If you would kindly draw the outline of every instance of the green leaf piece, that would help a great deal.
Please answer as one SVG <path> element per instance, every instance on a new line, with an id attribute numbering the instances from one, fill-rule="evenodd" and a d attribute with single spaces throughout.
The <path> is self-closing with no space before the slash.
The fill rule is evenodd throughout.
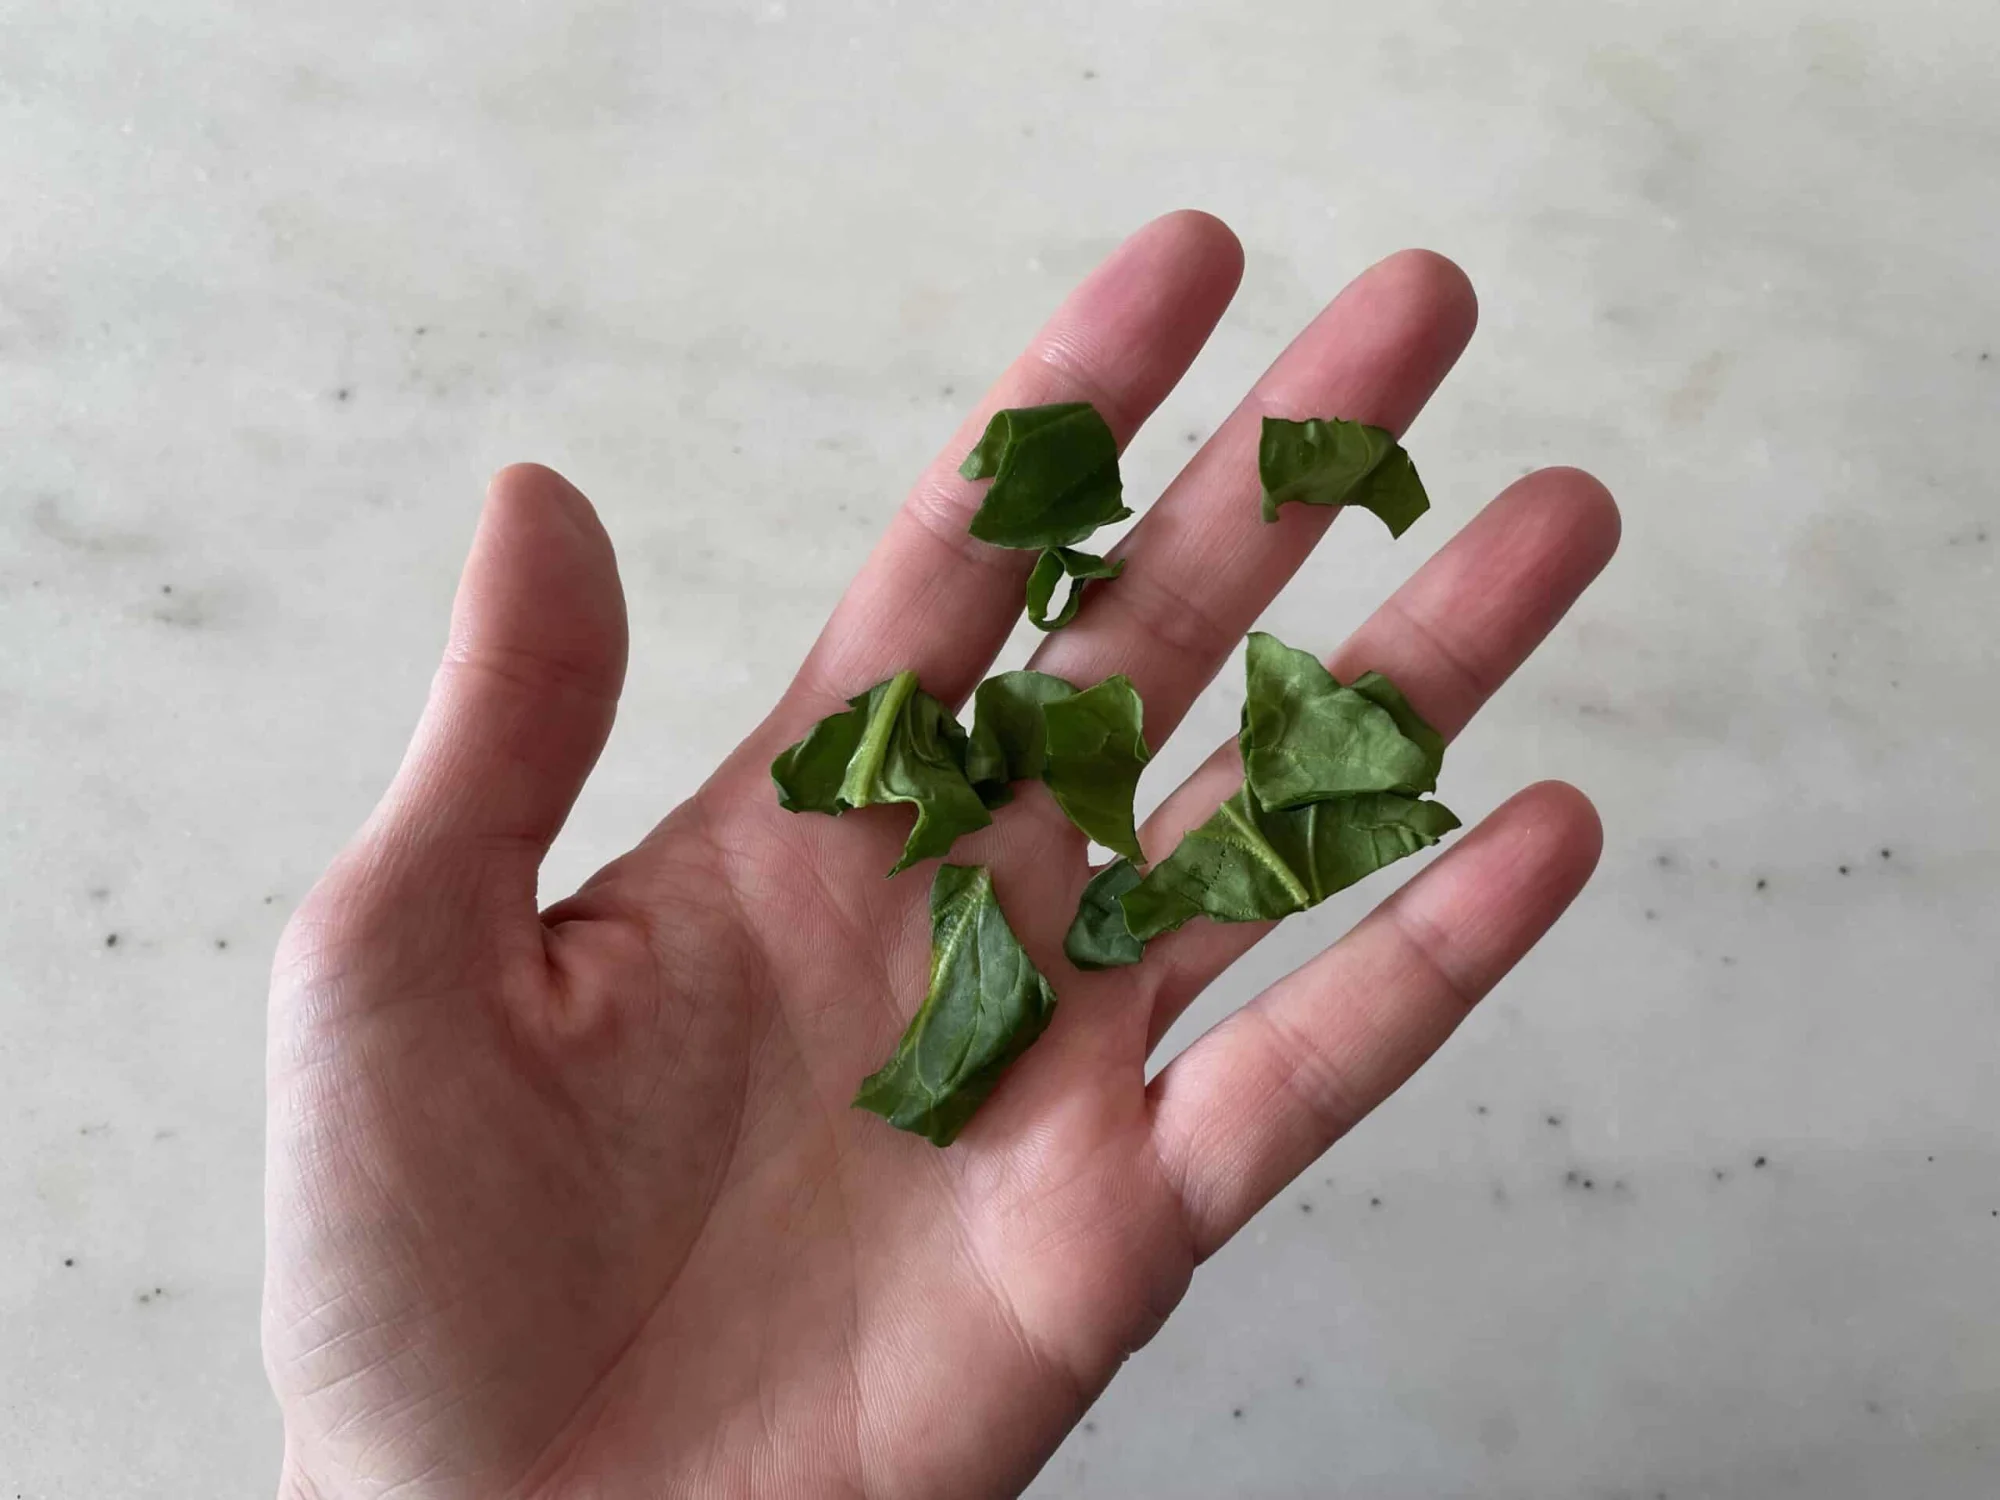
<path id="1" fill-rule="evenodd" d="M 1312 653 L 1291 648 L 1267 633 L 1251 633 L 1246 648 L 1246 694 L 1241 742 L 1247 782 L 1262 806 L 1276 810 L 1364 792 L 1392 791 L 1412 796 L 1435 790 L 1444 748 L 1442 738 L 1415 713 L 1387 678 L 1371 673 L 1351 687 L 1343 687 Z"/>
<path id="2" fill-rule="evenodd" d="M 1120 858 L 1099 871 L 1084 888 L 1076 916 L 1065 938 L 1065 954 L 1074 966 L 1083 970 L 1097 970 L 1134 964 L 1141 960 L 1145 946 L 1131 934 L 1119 898 L 1142 882 L 1142 874 L 1130 860 Z"/>
<path id="3" fill-rule="evenodd" d="M 1080 608 L 1086 584 L 1091 580 L 1116 578 L 1123 570 L 1123 561 L 1108 562 L 1103 558 L 1067 547 L 1043 550 L 1032 571 L 1026 587 L 1026 607 L 1029 620 L 1037 629 L 1048 632 L 1063 628 L 1074 619 Z M 1049 606 L 1057 588 L 1066 577 L 1074 581 L 1064 602 L 1052 617 L 1049 613 Z"/>
<path id="4" fill-rule="evenodd" d="M 1078 690 L 1069 682 L 1048 674 L 1024 670 L 999 674 L 982 682 L 974 694 L 974 720 L 966 757 L 966 775 L 990 807 L 1009 801 L 1008 783 L 1041 777 L 1046 760 L 1046 732 L 1043 711 L 1049 703 L 1072 696 Z"/>
<path id="5" fill-rule="evenodd" d="M 1370 700 L 1389 714 L 1403 735 L 1422 752 L 1427 769 L 1428 785 L 1423 777 L 1410 784 L 1418 793 L 1434 790 L 1436 777 L 1440 774 L 1445 750 L 1445 738 L 1417 714 L 1400 691 L 1385 675 L 1371 671 L 1364 674 L 1349 685 L 1351 690 Z"/>
<path id="6" fill-rule="evenodd" d="M 1129 678 L 1120 675 L 1044 706 L 1047 758 L 1043 774 L 1052 794 L 1070 820 L 1093 840 L 1136 862 L 1143 858 L 1136 835 L 1133 810 L 1137 782 L 1151 756 L 1143 737 L 1143 705 Z"/>
<path id="7" fill-rule="evenodd" d="M 1102 526 L 1131 514 L 1122 502 L 1116 439 L 1102 417 L 1089 403 L 1064 403 L 1039 407 L 1005 409 L 994 414 L 982 438 L 963 461 L 959 472 L 969 480 L 995 480 L 969 525 L 970 534 L 996 545 L 1036 550 L 1068 547 Z"/>
<path id="8" fill-rule="evenodd" d="M 1045 1029 L 1056 1005 L 1056 995 L 1020 946 L 997 901 L 988 868 L 946 864 L 938 869 L 931 891 L 932 950 L 928 991 L 889 1061 L 860 1085 L 853 1104 L 883 1116 L 895 1127 L 921 1135 L 940 1148 L 950 1145 L 1012 1064 Z"/>
<path id="9" fill-rule="evenodd" d="M 1067 816 L 1092 839 L 1133 859 L 1139 854 L 1132 810 L 1138 779 L 1151 756 L 1143 740 L 1143 704 L 1128 678 L 1117 676 L 1084 691 L 1050 674 L 1022 671 L 1000 674 L 983 682 L 974 694 L 974 723 L 966 754 L 966 774 L 987 807 L 998 807 L 1010 799 L 1009 782 L 1041 777 Z"/>
<path id="10" fill-rule="evenodd" d="M 1263 488 L 1262 513 L 1265 522 L 1276 521 L 1281 505 L 1297 502 L 1326 506 L 1357 506 L 1374 512 L 1397 538 L 1429 508 L 1429 499 L 1407 453 L 1385 428 L 1334 418 L 1295 421 L 1265 416 L 1259 443 L 1259 470 Z"/>
<path id="11" fill-rule="evenodd" d="M 850 709 L 818 721 L 803 739 L 780 754 L 770 767 L 781 807 L 790 812 L 815 812 L 837 816 L 849 810 L 839 796 L 849 763 L 853 759 L 869 726 L 868 704 L 882 691 L 880 687 L 850 701 Z"/>
<path id="12" fill-rule="evenodd" d="M 838 815 L 857 808 L 893 802 L 914 804 L 918 817 L 891 876 L 917 862 L 946 853 L 959 835 L 987 826 L 991 820 L 987 807 L 966 776 L 967 735 L 937 700 L 918 687 L 915 673 L 906 671 L 850 701 L 850 710 L 819 721 L 803 740 L 780 754 L 770 767 L 782 808 Z"/>
<path id="13" fill-rule="evenodd" d="M 1265 809 L 1247 786 L 1238 790 L 1208 821 L 1187 834 L 1176 849 L 1119 899 L 1132 937 L 1144 943 L 1200 914 L 1225 923 L 1275 919 L 1305 910 L 1381 868 L 1433 844 L 1460 823 L 1442 804 L 1388 793 L 1370 793 L 1288 809 Z"/>

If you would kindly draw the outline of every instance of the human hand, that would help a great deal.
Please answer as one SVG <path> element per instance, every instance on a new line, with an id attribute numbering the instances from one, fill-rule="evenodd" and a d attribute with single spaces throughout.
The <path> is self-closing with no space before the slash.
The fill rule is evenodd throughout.
<path id="1" fill-rule="evenodd" d="M 1228 1018 L 1147 1084 L 1147 1053 L 1189 1001 L 1269 928 L 1196 922 L 1153 943 L 1138 967 L 1083 975 L 1062 960 L 1062 941 L 1087 875 L 1083 839 L 1035 785 L 951 857 L 991 866 L 1010 924 L 1062 1000 L 1051 1026 L 945 1152 L 848 1106 L 858 1081 L 886 1057 L 926 986 L 930 868 L 889 880 L 909 814 L 880 808 L 833 820 L 781 812 L 766 769 L 776 753 L 849 697 L 905 667 L 947 705 L 967 698 L 1018 618 L 1029 554 L 987 547 L 965 533 L 978 494 L 954 469 L 995 408 L 1089 399 L 1127 441 L 1192 360 L 1235 289 L 1242 253 L 1219 221 L 1185 212 L 1149 224 L 1080 286 L 920 479 L 773 712 L 697 793 L 575 895 L 538 914 L 536 870 L 608 735 L 624 669 L 625 623 L 612 549 L 586 499 L 546 469 L 514 467 L 493 483 L 427 709 L 395 784 L 286 929 L 272 989 L 265 1351 L 286 1421 L 285 1494 L 297 1497 L 972 1496 L 1015 1492 L 1182 1297 L 1194 1268 L 1419 1065 L 1569 903 L 1595 863 L 1600 830 L 1584 797 L 1556 783 L 1518 793 L 1330 948 Z M 1300 505 L 1259 524 L 1255 454 L 1259 415 L 1338 414 L 1402 430 L 1455 359 L 1475 322 L 1472 290 L 1449 262 L 1408 251 L 1366 272 L 1297 338 L 1116 550 L 1129 564 L 1033 662 L 1082 685 L 1123 671 L 1138 685 L 1156 748 L 1320 536 L 1330 514 Z M 1558 619 L 1616 547 L 1616 508 L 1587 475 L 1550 469 L 1514 483 L 1329 658 L 1337 676 L 1385 671 L 1431 724 L 1455 734 Z M 1168 799 L 1141 834 L 1155 858 L 1235 787 L 1232 743 Z"/>

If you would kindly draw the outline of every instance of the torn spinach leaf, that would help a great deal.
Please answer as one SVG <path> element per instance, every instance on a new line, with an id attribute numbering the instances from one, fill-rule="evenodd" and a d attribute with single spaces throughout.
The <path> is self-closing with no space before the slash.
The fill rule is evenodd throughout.
<path id="1" fill-rule="evenodd" d="M 1129 859 L 1119 858 L 1097 873 L 1084 888 L 1078 910 L 1065 939 L 1065 954 L 1074 966 L 1085 971 L 1136 964 L 1142 958 L 1145 946 L 1131 934 L 1119 898 L 1141 883 L 1141 873 Z"/>
<path id="2" fill-rule="evenodd" d="M 960 473 L 969 480 L 995 480 L 969 525 L 970 534 L 996 545 L 1036 550 L 1068 547 L 1102 526 L 1132 513 L 1123 505 L 1116 439 L 1100 414 L 1087 403 L 1063 403 L 1038 407 L 1005 409 L 994 414 L 983 436 L 961 464 Z"/>
<path id="3" fill-rule="evenodd" d="M 1337 418 L 1296 420 L 1264 417 L 1259 444 L 1259 470 L 1263 488 L 1262 512 L 1265 522 L 1276 521 L 1280 507 L 1294 501 L 1325 506 L 1357 506 L 1374 512 L 1397 538 L 1429 508 L 1429 500 L 1410 458 L 1387 429 Z"/>
<path id="4" fill-rule="evenodd" d="M 778 756 L 770 769 L 782 807 L 795 812 L 814 811 L 837 816 L 853 809 L 892 801 L 915 804 L 918 817 L 891 876 L 921 860 L 946 853 L 959 835 L 987 826 L 992 818 L 965 773 L 967 734 L 937 700 L 920 689 L 914 672 L 905 671 L 850 701 L 850 710 L 819 721 L 804 739 Z"/>
<path id="5" fill-rule="evenodd" d="M 1349 685 L 1350 689 L 1368 699 L 1389 714 L 1402 734 L 1422 752 L 1428 783 L 1421 777 L 1408 785 L 1417 792 L 1434 791 L 1436 777 L 1441 771 L 1445 745 L 1444 737 L 1418 714 L 1391 680 L 1379 673 L 1370 670 Z M 1390 790 L 1405 790 L 1402 786 Z"/>
<path id="6" fill-rule="evenodd" d="M 1246 651 L 1246 694 L 1240 740 L 1247 781 L 1263 807 L 1277 809 L 1364 792 L 1393 791 L 1412 796 L 1435 790 L 1444 748 L 1442 738 L 1418 717 L 1389 680 L 1373 673 L 1344 688 L 1312 653 L 1290 648 L 1268 633 L 1250 634 Z"/>
<path id="7" fill-rule="evenodd" d="M 1142 944 L 1200 914 L 1224 923 L 1276 919 L 1307 909 L 1379 869 L 1433 844 L 1460 823 L 1442 804 L 1388 793 L 1368 793 L 1286 809 L 1265 809 L 1247 786 L 1239 789 L 1207 822 L 1187 833 L 1169 857 L 1154 866 L 1134 888 L 1119 898 L 1131 935 Z"/>
<path id="8" fill-rule="evenodd" d="M 1151 756 L 1143 738 L 1143 705 L 1129 678 L 1119 674 L 1076 694 L 1051 701 L 1043 706 L 1047 757 L 1043 775 L 1054 797 L 1070 820 L 1093 840 L 1134 861 L 1143 859 L 1134 827 L 1134 799 L 1139 778 Z"/>
<path id="9" fill-rule="evenodd" d="M 966 754 L 966 775 L 987 807 L 998 807 L 1010 799 L 1009 782 L 1041 777 L 1070 820 L 1091 838 L 1125 855 L 1138 856 L 1132 808 L 1138 779 L 1150 756 L 1143 738 L 1143 704 L 1128 678 L 1117 676 L 1081 692 L 1063 679 L 1029 670 L 1000 674 L 983 682 L 974 694 L 974 722 Z"/>
<path id="10" fill-rule="evenodd" d="M 1050 674 L 1024 670 L 999 674 L 982 682 L 975 691 L 973 724 L 966 757 L 966 775 L 990 808 L 1010 801 L 1009 782 L 1041 777 L 1046 760 L 1046 732 L 1043 709 L 1050 703 L 1076 694 L 1075 686 Z"/>
<path id="11" fill-rule="evenodd" d="M 1063 628 L 1074 619 L 1080 607 L 1086 585 L 1091 580 L 1116 578 L 1122 571 L 1123 561 L 1109 562 L 1102 558 L 1067 547 L 1044 549 L 1032 570 L 1026 588 L 1027 617 L 1037 629 L 1048 632 Z M 1060 610 L 1051 616 L 1048 609 L 1056 590 L 1065 577 L 1073 581 Z"/>
<path id="12" fill-rule="evenodd" d="M 894 1126 L 923 1136 L 939 1147 L 948 1146 L 996 1086 L 1003 1072 L 1046 1029 L 1057 997 L 1020 946 L 996 900 L 989 869 L 946 864 L 938 869 L 931 892 L 932 952 L 927 993 L 888 1063 L 861 1083 L 853 1104 L 883 1116 Z"/>

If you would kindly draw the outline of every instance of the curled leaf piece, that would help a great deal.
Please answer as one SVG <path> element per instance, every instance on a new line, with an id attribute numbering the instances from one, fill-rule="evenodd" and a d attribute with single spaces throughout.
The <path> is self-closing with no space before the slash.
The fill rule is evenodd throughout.
<path id="1" fill-rule="evenodd" d="M 1074 966 L 1083 970 L 1097 970 L 1134 964 L 1141 960 L 1145 946 L 1131 934 L 1119 898 L 1141 882 L 1141 873 L 1130 860 L 1120 858 L 1103 868 L 1085 886 L 1076 915 L 1065 939 L 1065 954 Z"/>
<path id="2" fill-rule="evenodd" d="M 1062 628 L 1073 620 L 1080 609 L 1086 585 L 1093 580 L 1115 578 L 1123 571 L 1123 561 L 1109 562 L 1098 556 L 1065 547 L 1043 551 L 1030 575 L 1026 590 L 1026 607 L 1029 620 L 1038 629 L 1049 632 Z M 1067 597 L 1053 616 L 1048 611 L 1056 590 L 1066 577 L 1072 581 Z"/>
<path id="3" fill-rule="evenodd" d="M 1123 503 L 1116 439 L 1101 415 L 1089 403 L 1063 403 L 1038 407 L 1005 409 L 994 414 L 983 436 L 961 464 L 960 473 L 966 479 L 995 481 L 968 526 L 972 535 L 996 545 L 1035 550 L 1073 545 L 1101 526 L 1131 515 Z"/>
<path id="4" fill-rule="evenodd" d="M 994 481 L 967 527 L 973 536 L 1000 546 L 1041 551 L 1025 590 L 1030 622 L 1043 632 L 1062 628 L 1076 617 L 1088 581 L 1117 577 L 1123 566 L 1074 548 L 1098 528 L 1131 515 L 1123 502 L 1116 437 L 1102 416 L 1089 403 L 1061 403 L 1039 407 L 1003 409 L 992 416 L 982 437 L 960 465 L 963 478 Z M 1057 590 L 1067 578 L 1071 586 L 1060 609 L 1050 611 Z"/>
<path id="5" fill-rule="evenodd" d="M 1009 801 L 1008 783 L 1041 777 L 1046 762 L 1047 741 L 1044 711 L 1049 703 L 1073 696 L 1077 690 L 1070 682 L 1048 674 L 1026 670 L 1002 673 L 983 681 L 975 691 L 973 723 L 966 760 L 966 775 L 991 807 Z"/>
<path id="6" fill-rule="evenodd" d="M 918 686 L 915 672 L 905 671 L 851 700 L 849 710 L 823 719 L 799 742 L 780 754 L 770 767 L 782 807 L 794 812 L 813 811 L 837 816 L 854 809 L 893 801 L 914 804 L 918 817 L 891 876 L 921 860 L 946 853 L 959 835 L 987 826 L 992 821 L 986 805 L 966 776 L 967 734 L 941 704 Z"/>
<path id="7" fill-rule="evenodd" d="M 1397 538 L 1429 508 L 1430 501 L 1408 455 L 1387 429 L 1337 418 L 1314 418 L 1298 421 L 1265 416 L 1260 433 L 1259 462 L 1264 522 L 1276 521 L 1281 506 L 1294 502 L 1326 506 L 1357 506 L 1374 512 Z"/>
<path id="8" fill-rule="evenodd" d="M 1393 791 L 1413 796 L 1435 791 L 1444 749 L 1442 737 L 1419 717 L 1389 680 L 1373 672 L 1344 688 L 1312 653 L 1288 647 L 1274 636 L 1259 632 L 1249 635 L 1246 652 L 1246 693 L 1240 741 L 1247 781 L 1265 808 L 1283 808 L 1362 792 Z"/>
<path id="9" fill-rule="evenodd" d="M 1053 796 L 1074 825 L 1096 842 L 1129 859 L 1142 860 L 1133 817 L 1136 786 L 1150 755 L 1143 737 L 1143 705 L 1129 678 L 1119 674 L 1081 692 L 1048 702 L 1043 709 L 1048 757 L 1042 774 Z"/>
<path id="10" fill-rule="evenodd" d="M 1048 1026 L 1057 997 L 1024 952 L 1000 909 L 988 868 L 947 864 L 939 867 L 931 892 L 932 948 L 928 990 L 889 1061 L 861 1084 L 853 1103 L 942 1147 L 949 1145 L 997 1085 L 1003 1073 Z"/>
<path id="11" fill-rule="evenodd" d="M 1272 920 L 1306 910 L 1377 870 L 1433 844 L 1460 824 L 1443 804 L 1386 793 L 1370 793 L 1284 809 L 1265 809 L 1246 785 L 1225 802 L 1208 821 L 1186 834 L 1176 849 L 1119 898 L 1130 934 L 1142 944 L 1200 914 L 1221 922 Z"/>

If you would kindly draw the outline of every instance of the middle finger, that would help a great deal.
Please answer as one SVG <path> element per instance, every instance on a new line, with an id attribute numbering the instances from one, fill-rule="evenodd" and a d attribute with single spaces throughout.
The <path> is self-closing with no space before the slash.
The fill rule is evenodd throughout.
<path id="1" fill-rule="evenodd" d="M 1161 745 L 1242 636 L 1306 558 L 1335 513 L 1312 505 L 1289 505 L 1271 525 L 1259 519 L 1258 439 L 1263 416 L 1338 416 L 1388 428 L 1400 436 L 1454 363 L 1476 323 L 1476 300 L 1466 277 L 1450 260 L 1413 249 L 1391 256 L 1360 275 L 1291 343 L 1114 553 L 1128 564 L 1117 581 L 1093 587 L 1077 620 L 1038 649 L 1031 666 L 1084 685 L 1124 672 L 1144 698 L 1147 743 Z"/>

